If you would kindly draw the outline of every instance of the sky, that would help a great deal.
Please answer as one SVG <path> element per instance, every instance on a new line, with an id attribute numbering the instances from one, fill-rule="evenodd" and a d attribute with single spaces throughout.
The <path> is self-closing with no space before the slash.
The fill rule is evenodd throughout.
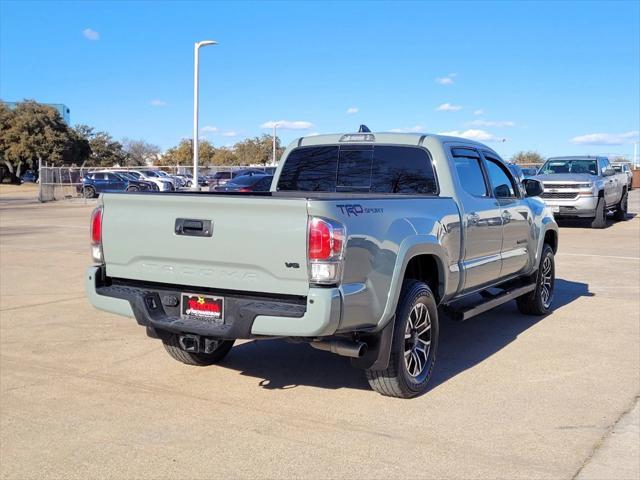
<path id="1" fill-rule="evenodd" d="M 520 150 L 535 150 L 546 156 L 572 154 L 631 154 L 640 129 L 640 1 L 572 2 L 268 2 L 76 1 L 0 1 L 0 99 L 7 101 L 31 99 L 46 103 L 65 103 L 71 110 L 71 124 L 87 124 L 121 138 L 143 139 L 165 149 L 192 135 L 193 95 L 193 43 L 210 38 L 220 43 L 200 50 L 200 134 L 218 146 L 231 145 L 241 139 L 267 133 L 272 122 L 279 122 L 278 134 L 285 144 L 303 135 L 355 131 L 363 123 L 373 131 L 414 131 L 460 135 L 487 143 L 505 158 Z"/>

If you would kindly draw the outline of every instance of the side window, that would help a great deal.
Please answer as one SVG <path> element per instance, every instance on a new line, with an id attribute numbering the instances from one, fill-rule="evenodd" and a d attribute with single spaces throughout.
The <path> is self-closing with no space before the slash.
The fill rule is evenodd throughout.
<path id="1" fill-rule="evenodd" d="M 104 180 L 106 179 L 106 175 L 103 173 L 96 173 L 94 176 L 94 180 Z"/>
<path id="2" fill-rule="evenodd" d="M 599 158 L 598 161 L 600 165 L 600 170 L 602 175 L 603 174 L 609 166 L 609 162 L 608 159 L 604 158 Z"/>
<path id="3" fill-rule="evenodd" d="M 516 198 L 516 192 L 515 183 L 511 175 L 503 165 L 497 160 L 490 157 L 486 157 L 486 163 L 489 179 L 492 186 L 493 195 L 497 198 Z"/>
<path id="4" fill-rule="evenodd" d="M 477 197 L 484 197 L 488 196 L 487 187 L 480 162 L 480 158 L 477 152 L 471 149 L 453 148 L 452 152 L 457 173 L 463 189 L 468 193 Z"/>

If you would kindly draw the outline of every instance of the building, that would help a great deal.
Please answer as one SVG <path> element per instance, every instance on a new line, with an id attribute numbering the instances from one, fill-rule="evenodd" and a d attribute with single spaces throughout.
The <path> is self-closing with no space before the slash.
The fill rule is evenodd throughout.
<path id="1" fill-rule="evenodd" d="M 62 104 L 42 104 L 51 107 L 57 110 L 64 121 L 68 125 L 70 125 L 70 109 L 66 105 Z M 10 109 L 16 109 L 18 102 L 1 102 Z"/>

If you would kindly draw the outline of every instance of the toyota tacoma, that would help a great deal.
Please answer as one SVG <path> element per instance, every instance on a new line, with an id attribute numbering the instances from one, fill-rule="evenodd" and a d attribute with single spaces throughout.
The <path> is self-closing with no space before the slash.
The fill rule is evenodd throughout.
<path id="1" fill-rule="evenodd" d="M 558 247 L 558 229 L 552 213 L 539 198 L 543 186 L 535 179 L 518 180 L 496 152 L 482 144 L 459 138 L 426 134 L 372 133 L 365 126 L 360 132 L 300 138 L 289 145 L 275 173 L 271 189 L 261 193 L 211 192 L 176 192 L 165 194 L 103 193 L 90 221 L 93 265 L 86 271 L 86 289 L 91 303 L 99 309 L 134 318 L 150 336 L 161 340 L 170 356 L 188 365 L 210 365 L 222 360 L 237 339 L 285 338 L 351 358 L 352 366 L 363 369 L 372 388 L 383 395 L 408 398 L 424 393 L 434 368 L 442 313 L 463 321 L 513 299 L 523 314 L 545 315 L 551 310 L 555 281 L 554 255 Z"/>

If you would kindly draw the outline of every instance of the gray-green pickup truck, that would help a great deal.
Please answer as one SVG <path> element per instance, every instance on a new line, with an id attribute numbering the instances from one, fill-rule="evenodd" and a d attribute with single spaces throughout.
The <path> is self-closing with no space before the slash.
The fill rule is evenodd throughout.
<path id="1" fill-rule="evenodd" d="M 466 139 L 424 134 L 371 133 L 365 132 L 305 137 L 292 142 L 282 157 L 269 192 L 251 194 L 207 192 L 139 193 L 103 193 L 91 218 L 91 249 L 95 264 L 86 271 L 86 286 L 90 302 L 99 309 L 135 318 L 151 337 L 161 339 L 171 357 L 190 365 L 208 365 L 221 361 L 237 339 L 285 338 L 351 358 L 352 365 L 364 369 L 373 389 L 385 395 L 407 398 L 423 393 L 432 374 L 438 345 L 439 315 L 445 313 L 462 321 L 515 298 L 521 313 L 543 315 L 550 311 L 554 289 L 554 255 L 558 246 L 558 229 L 551 212 L 537 196 L 543 191 L 540 182 L 530 179 L 520 182 L 492 149 Z"/>

